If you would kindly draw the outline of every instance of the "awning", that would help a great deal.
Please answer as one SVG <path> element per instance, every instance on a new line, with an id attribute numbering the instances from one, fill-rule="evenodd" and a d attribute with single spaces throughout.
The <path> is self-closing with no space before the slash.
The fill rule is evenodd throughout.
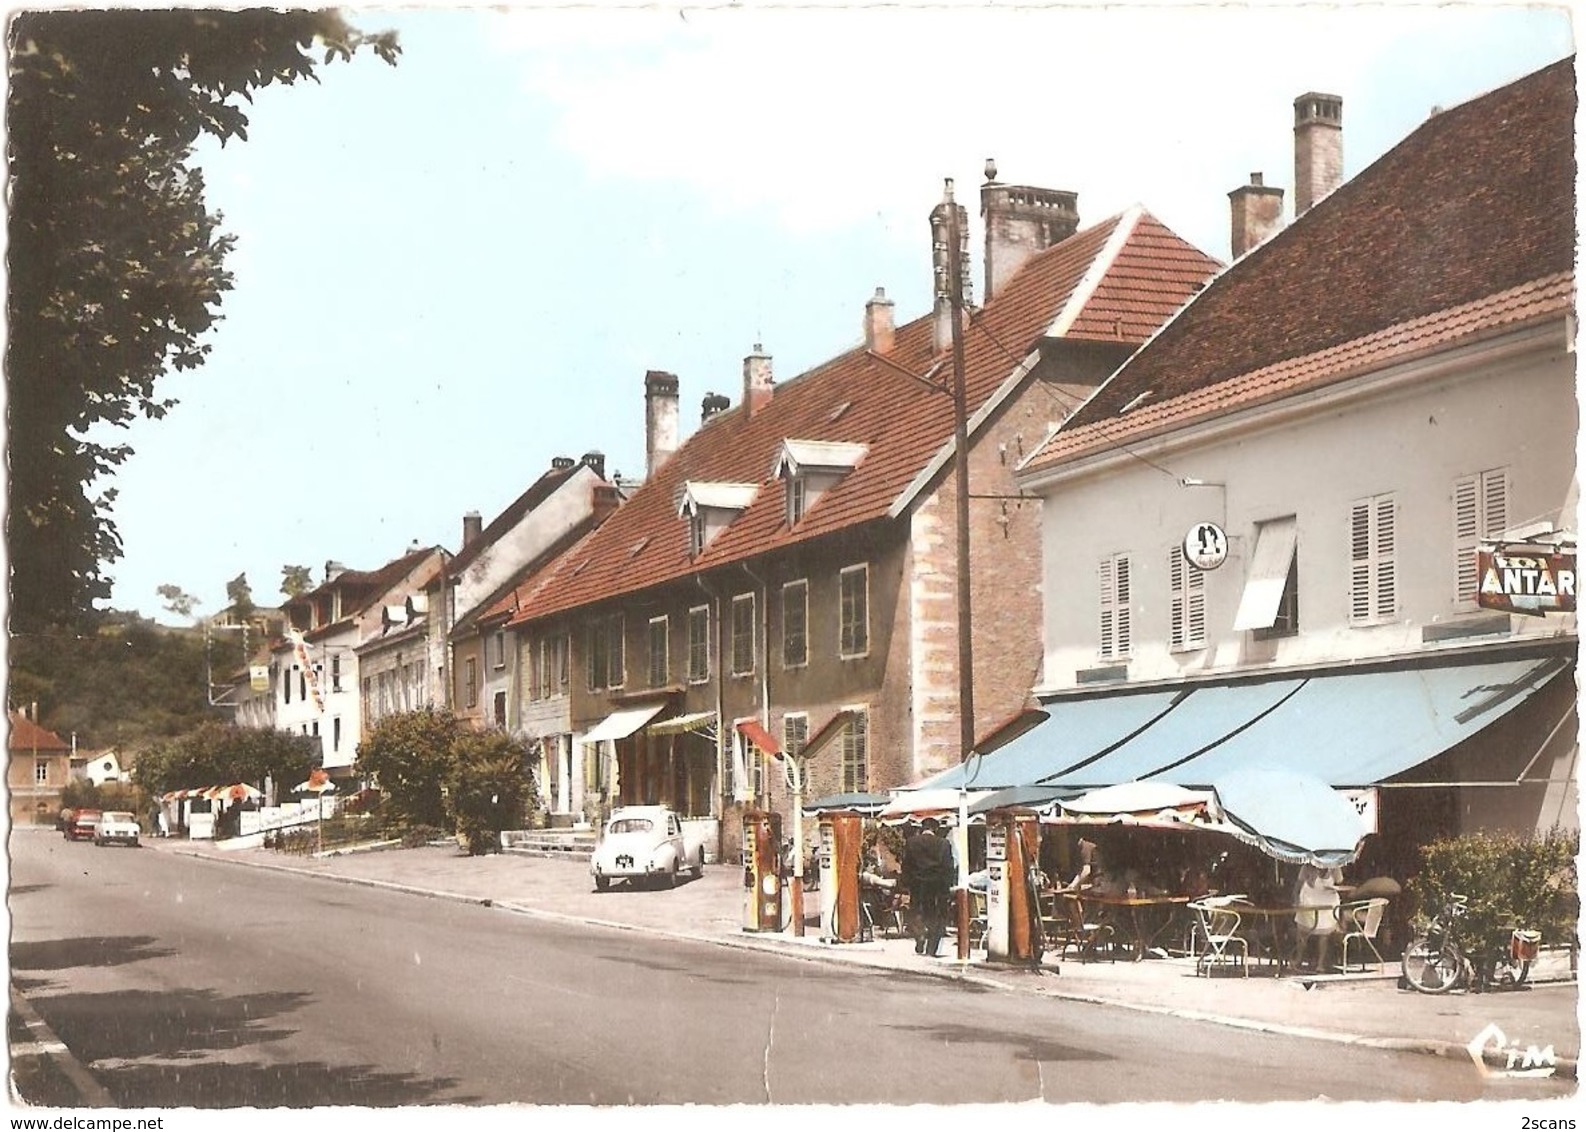
<path id="1" fill-rule="evenodd" d="M 1369 830 L 1349 799 L 1314 776 L 1292 770 L 1252 767 L 1231 772 L 1219 779 L 1214 789 L 1231 832 L 1273 857 L 1295 865 L 1308 863 L 1322 867 L 1341 867 L 1355 858 L 1361 840 Z"/>
<path id="2" fill-rule="evenodd" d="M 768 755 L 780 756 L 782 752 L 779 744 L 759 722 L 754 720 L 744 720 L 735 724 L 737 731 L 762 752 Z"/>
<path id="3" fill-rule="evenodd" d="M 851 792 L 824 796 L 804 803 L 802 812 L 806 815 L 818 815 L 823 813 L 848 811 L 868 815 L 877 814 L 889 801 L 891 796 L 883 793 Z"/>
<path id="4" fill-rule="evenodd" d="M 657 702 L 646 706 L 622 709 L 610 714 L 584 735 L 581 741 L 586 744 L 626 738 L 644 726 L 664 709 L 665 704 Z"/>
<path id="5" fill-rule="evenodd" d="M 1313 774 L 1332 787 L 1362 787 L 1382 783 L 1435 757 L 1505 716 L 1567 667 L 1562 659 L 1533 659 L 1482 664 L 1314 676 L 1279 707 L 1215 747 L 1171 769 L 1174 782 L 1211 787 L 1232 772 L 1255 766 Z"/>
<path id="6" fill-rule="evenodd" d="M 878 818 L 885 822 L 898 822 L 932 817 L 955 822 L 958 814 L 963 792 L 956 788 L 933 788 L 902 791 L 895 795 L 878 813 Z M 972 804 L 974 800 L 986 792 L 971 792 L 968 801 Z"/>
<path id="7" fill-rule="evenodd" d="M 681 715 L 651 723 L 645 729 L 648 734 L 664 736 L 697 731 L 709 731 L 716 723 L 716 713 L 712 710 Z"/>
<path id="8" fill-rule="evenodd" d="M 1296 519 L 1292 516 L 1260 524 L 1256 545 L 1243 593 L 1233 626 L 1236 631 L 1271 628 L 1275 622 L 1294 556 L 1296 544 Z"/>
<path id="9" fill-rule="evenodd" d="M 1069 701 L 1052 701 L 1041 707 L 1048 718 L 989 753 L 954 766 L 920 782 L 916 788 L 959 787 L 968 778 L 973 789 L 998 789 L 1029 784 L 1110 749 L 1167 711 L 1180 693 L 1152 692 Z"/>
<path id="10" fill-rule="evenodd" d="M 855 711 L 844 709 L 839 711 L 813 735 L 809 737 L 800 753 L 800 757 L 809 757 L 819 753 L 821 749 L 835 739 L 845 729 L 855 716 Z"/>
<path id="11" fill-rule="evenodd" d="M 1059 788 L 1039 786 L 1016 786 L 977 794 L 968 808 L 969 815 L 974 816 L 998 810 L 1013 809 L 1034 811 L 1040 814 L 1052 812 L 1064 798 L 1071 796 L 1072 792 Z"/>

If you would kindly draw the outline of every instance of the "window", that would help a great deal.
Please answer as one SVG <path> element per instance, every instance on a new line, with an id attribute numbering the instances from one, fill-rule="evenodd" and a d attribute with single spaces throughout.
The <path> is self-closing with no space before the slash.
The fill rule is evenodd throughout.
<path id="1" fill-rule="evenodd" d="M 1390 493 L 1355 502 L 1350 509 L 1350 544 L 1351 568 L 1349 619 L 1351 623 L 1366 624 L 1393 618 L 1397 610 L 1395 546 L 1396 500 Z"/>
<path id="2" fill-rule="evenodd" d="M 755 630 L 754 626 L 755 610 L 754 594 L 750 593 L 735 596 L 732 600 L 731 609 L 731 673 L 735 676 L 753 675 L 755 669 Z"/>
<path id="3" fill-rule="evenodd" d="M 784 584 L 782 591 L 782 658 L 785 669 L 805 666 L 808 661 L 808 641 L 807 632 L 808 610 L 808 585 L 805 580 Z"/>
<path id="4" fill-rule="evenodd" d="M 841 771 L 843 792 L 863 792 L 868 790 L 868 712 L 857 709 L 843 734 Z"/>
<path id="5" fill-rule="evenodd" d="M 492 720 L 494 726 L 505 729 L 507 722 L 507 693 L 503 690 L 499 690 L 493 693 Z"/>
<path id="6" fill-rule="evenodd" d="M 786 481 L 787 509 L 787 515 L 789 526 L 796 525 L 802 518 L 805 513 L 807 496 L 805 478 L 801 475 L 791 475 Z"/>
<path id="7" fill-rule="evenodd" d="M 342 691 L 341 682 L 341 657 L 337 655 L 331 657 L 331 691 L 338 692 Z"/>
<path id="8" fill-rule="evenodd" d="M 1297 521 L 1294 515 L 1257 523 L 1255 545 L 1244 590 L 1233 626 L 1236 631 L 1252 631 L 1258 640 L 1298 632 L 1297 612 Z M 1281 619 L 1285 623 L 1281 629 L 1278 624 Z"/>
<path id="9" fill-rule="evenodd" d="M 705 606 L 691 608 L 688 615 L 688 682 L 700 683 L 710 680 L 709 630 L 710 624 L 709 608 Z"/>
<path id="10" fill-rule="evenodd" d="M 1460 478 L 1454 485 L 1454 544 L 1456 563 L 1456 601 L 1473 603 L 1478 597 L 1477 550 L 1481 540 L 1498 538 L 1508 526 L 1507 509 L 1507 471 L 1499 468 Z"/>
<path id="11" fill-rule="evenodd" d="M 307 697 L 306 684 L 306 671 L 300 669 L 298 675 L 298 697 L 300 701 L 306 701 Z"/>
<path id="12" fill-rule="evenodd" d="M 667 683 L 669 674 L 669 619 L 665 616 L 651 619 L 649 623 L 649 686 L 660 687 Z"/>
<path id="13" fill-rule="evenodd" d="M 478 685 L 477 658 L 469 657 L 465 659 L 464 670 L 464 701 L 465 707 L 472 708 L 476 706 L 478 701 Z"/>
<path id="14" fill-rule="evenodd" d="M 1099 565 L 1100 595 L 1100 656 L 1104 659 L 1119 659 L 1129 657 L 1132 645 L 1130 594 L 1131 560 L 1127 554 L 1119 554 L 1102 560 Z"/>
<path id="15" fill-rule="evenodd" d="M 492 636 L 492 659 L 494 668 L 499 669 L 505 668 L 505 634 L 503 630 L 497 630 Z"/>
<path id="16" fill-rule="evenodd" d="M 801 713 L 784 715 L 782 728 L 783 734 L 782 745 L 785 755 L 791 758 L 802 753 L 807 743 L 809 735 L 808 716 Z"/>
<path id="17" fill-rule="evenodd" d="M 703 509 L 699 508 L 691 512 L 688 517 L 689 557 L 693 558 L 701 555 L 706 543 L 706 525 Z"/>
<path id="18" fill-rule="evenodd" d="M 863 564 L 840 571 L 840 657 L 847 658 L 864 656 L 868 651 L 868 566 Z"/>
<path id="19" fill-rule="evenodd" d="M 624 619 L 621 613 L 593 619 L 589 625 L 589 650 L 587 660 L 587 679 L 589 691 L 621 688 L 625 682 Z"/>
<path id="20" fill-rule="evenodd" d="M 1188 560 L 1181 544 L 1170 550 L 1170 648 L 1177 650 L 1194 649 L 1205 646 L 1205 572 Z"/>
<path id="21" fill-rule="evenodd" d="M 311 735 L 316 738 L 320 737 L 320 722 L 316 720 L 311 725 L 312 728 Z"/>
<path id="22" fill-rule="evenodd" d="M 332 719 L 332 752 L 340 751 L 340 746 L 342 729 L 341 718 L 337 716 Z"/>
<path id="23" fill-rule="evenodd" d="M 282 682 L 283 688 L 283 703 L 290 704 L 292 697 L 292 673 L 296 666 L 293 666 L 285 671 L 285 677 Z"/>
<path id="24" fill-rule="evenodd" d="M 554 645 L 554 650 L 557 662 L 559 688 L 565 691 L 570 685 L 570 660 L 572 648 L 571 633 L 557 636 Z"/>
<path id="25" fill-rule="evenodd" d="M 34 781 L 35 785 L 46 785 L 48 781 L 49 762 L 44 759 L 36 759 Z"/>

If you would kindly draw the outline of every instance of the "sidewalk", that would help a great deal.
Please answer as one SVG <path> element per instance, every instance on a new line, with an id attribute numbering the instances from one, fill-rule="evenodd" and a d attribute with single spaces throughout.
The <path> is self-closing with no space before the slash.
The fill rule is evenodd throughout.
<path id="1" fill-rule="evenodd" d="M 707 866 L 704 877 L 671 890 L 630 889 L 622 885 L 596 894 L 583 861 L 512 852 L 471 858 L 450 845 L 360 852 L 312 859 L 263 849 L 220 850 L 211 842 L 150 839 L 147 847 L 245 866 L 292 871 L 339 882 L 368 884 L 425 896 L 485 904 L 518 913 L 777 953 L 811 961 L 877 968 L 960 981 L 1056 1000 L 1088 1002 L 1209 1021 L 1249 1029 L 1468 1059 L 1472 1041 L 1484 1045 L 1487 1062 L 1503 1067 L 1505 1050 L 1552 1047 L 1560 1075 L 1574 1079 L 1580 1044 L 1577 983 L 1564 952 L 1546 952 L 1533 971 L 1531 989 L 1508 993 L 1427 995 L 1397 989 L 1397 964 L 1388 963 L 1384 974 L 1327 978 L 1197 977 L 1188 959 L 1129 962 L 1047 960 L 1042 973 L 990 962 L 977 950 L 967 964 L 958 962 L 948 939 L 943 960 L 916 956 L 909 938 L 831 945 L 818 938 L 819 893 L 806 893 L 806 934 L 745 932 L 742 871 L 733 865 Z"/>

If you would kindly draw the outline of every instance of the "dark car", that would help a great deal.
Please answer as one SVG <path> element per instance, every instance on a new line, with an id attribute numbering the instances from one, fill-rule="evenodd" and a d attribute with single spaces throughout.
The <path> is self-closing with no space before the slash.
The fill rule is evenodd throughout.
<path id="1" fill-rule="evenodd" d="M 72 840 L 92 840 L 96 837 L 97 829 L 101 816 L 101 811 L 94 809 L 78 809 L 74 813 L 65 832 L 65 838 Z"/>

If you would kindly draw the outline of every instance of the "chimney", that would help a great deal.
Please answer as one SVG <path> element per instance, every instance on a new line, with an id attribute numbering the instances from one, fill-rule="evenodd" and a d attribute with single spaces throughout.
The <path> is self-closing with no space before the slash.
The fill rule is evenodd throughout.
<path id="1" fill-rule="evenodd" d="M 749 416 L 753 415 L 771 401 L 774 389 L 771 357 L 764 353 L 761 343 L 756 343 L 751 353 L 743 359 L 743 403 Z"/>
<path id="2" fill-rule="evenodd" d="M 1295 99 L 1295 217 L 1302 215 L 1321 199 L 1341 184 L 1343 167 L 1342 152 L 1342 98 L 1336 95 L 1312 92 Z"/>
<path id="3" fill-rule="evenodd" d="M 953 200 L 953 179 L 947 178 L 944 185 L 944 199 L 931 211 L 934 310 L 933 315 L 933 350 L 938 353 L 947 349 L 952 343 L 952 321 L 953 309 L 951 279 L 956 261 L 961 308 L 966 311 L 971 301 L 969 277 L 967 211 Z M 950 230 L 956 220 L 958 248 L 950 248 Z"/>
<path id="4" fill-rule="evenodd" d="M 576 461 L 569 457 L 563 456 L 552 458 L 551 465 L 552 471 L 568 471 L 572 469 L 576 466 Z"/>
<path id="5" fill-rule="evenodd" d="M 895 342 L 894 303 L 886 297 L 884 288 L 877 287 L 873 298 L 866 303 L 864 319 L 864 342 L 867 350 L 882 354 L 891 353 Z"/>
<path id="6" fill-rule="evenodd" d="M 325 564 L 325 581 L 328 582 L 333 580 L 346 571 L 346 567 L 340 562 L 333 560 L 327 560 Z"/>
<path id="7" fill-rule="evenodd" d="M 657 471 L 677 449 L 679 428 L 679 381 L 674 374 L 651 369 L 645 376 L 646 437 L 647 477 L 653 477 Z"/>
<path id="8" fill-rule="evenodd" d="M 729 408 L 730 400 L 724 395 L 713 393 L 707 393 L 702 402 L 702 408 L 701 425 L 705 424 L 715 416 Z"/>
<path id="9" fill-rule="evenodd" d="M 1280 188 L 1265 186 L 1262 172 L 1251 172 L 1249 184 L 1228 193 L 1231 209 L 1231 259 L 1236 260 L 1274 235 L 1282 225 L 1284 191 Z"/>
<path id="10" fill-rule="evenodd" d="M 984 273 L 985 277 L 985 301 L 989 302 L 1002 286 L 1031 257 L 1073 235 L 1079 226 L 1076 193 L 1028 186 L 1015 186 L 998 183 L 995 161 L 988 159 L 985 169 L 986 181 L 981 188 L 981 210 L 985 231 Z"/>
<path id="11" fill-rule="evenodd" d="M 621 499 L 619 488 L 615 484 L 601 482 L 594 485 L 592 495 L 592 511 L 596 525 L 603 523 L 619 506 Z"/>
<path id="12" fill-rule="evenodd" d="M 588 467 L 601 479 L 605 480 L 605 461 L 603 453 L 594 450 L 584 453 L 579 462 Z"/>
<path id="13" fill-rule="evenodd" d="M 464 514 L 463 519 L 462 547 L 465 548 L 479 538 L 482 532 L 482 518 L 480 513 L 476 511 L 470 511 Z"/>

